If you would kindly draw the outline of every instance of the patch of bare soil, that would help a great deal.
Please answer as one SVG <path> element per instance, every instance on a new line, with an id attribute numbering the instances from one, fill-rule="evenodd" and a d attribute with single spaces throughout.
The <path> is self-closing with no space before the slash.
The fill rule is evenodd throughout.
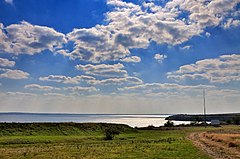
<path id="1" fill-rule="evenodd" d="M 196 146 L 205 152 L 210 156 L 215 159 L 240 159 L 240 132 L 232 132 L 224 131 L 220 130 L 222 131 L 217 131 L 199 132 L 191 133 L 188 137 L 189 139 L 193 141 L 194 145 Z"/>

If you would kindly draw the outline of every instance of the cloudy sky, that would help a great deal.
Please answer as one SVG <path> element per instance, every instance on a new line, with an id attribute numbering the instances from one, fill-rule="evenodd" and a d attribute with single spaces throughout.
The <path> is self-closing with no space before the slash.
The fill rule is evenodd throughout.
<path id="1" fill-rule="evenodd" d="M 173 113 L 201 113 L 203 105 L 202 90 L 206 90 L 207 113 L 239 112 L 240 94 L 240 0 L 145 0 L 28 0 L 0 0 L 0 112 L 55 112 L 78 113 L 152 113 L 156 114 Z"/>

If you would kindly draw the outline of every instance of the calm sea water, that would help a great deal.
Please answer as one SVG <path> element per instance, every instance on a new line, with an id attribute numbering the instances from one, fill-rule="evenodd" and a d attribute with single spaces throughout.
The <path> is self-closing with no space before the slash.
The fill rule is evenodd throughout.
<path id="1" fill-rule="evenodd" d="M 17 122 L 21 123 L 34 122 L 71 122 L 84 123 L 88 122 L 95 123 L 111 123 L 126 124 L 132 127 L 143 127 L 151 125 L 156 126 L 163 126 L 166 121 L 165 118 L 170 115 L 122 115 L 96 114 L 44 114 L 39 114 L 17 113 L 0 113 L 0 122 Z M 175 125 L 185 123 L 185 124 L 188 122 L 174 122 Z"/>

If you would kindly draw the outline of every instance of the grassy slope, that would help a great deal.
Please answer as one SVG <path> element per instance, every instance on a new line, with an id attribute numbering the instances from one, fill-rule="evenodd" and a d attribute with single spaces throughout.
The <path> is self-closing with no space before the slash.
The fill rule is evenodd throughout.
<path id="1" fill-rule="evenodd" d="M 96 123 L 0 123 L 0 136 L 29 136 L 27 135 L 35 136 L 44 135 L 44 136 L 48 135 L 52 136 L 59 135 L 80 135 L 85 133 L 94 132 L 103 132 L 105 128 L 112 127 L 113 127 L 122 132 L 130 132 L 134 131 L 134 129 L 126 125 L 122 124 L 116 124 Z"/>
<path id="2" fill-rule="evenodd" d="M 87 158 L 91 159 L 96 158 L 147 158 L 145 159 L 154 158 L 192 158 L 196 159 L 198 158 L 205 159 L 209 158 L 194 147 L 191 142 L 185 139 L 186 134 L 192 131 L 196 131 L 203 129 L 201 128 L 195 128 L 195 130 L 191 128 L 186 128 L 182 130 L 139 130 L 137 133 L 135 130 L 123 125 L 110 125 L 115 126 L 123 132 L 112 141 L 107 141 L 103 140 L 103 129 L 109 126 L 109 124 L 81 124 L 67 123 L 58 125 L 50 124 L 44 124 L 16 125 L 12 124 L 8 125 L 0 124 L 0 158 Z"/>

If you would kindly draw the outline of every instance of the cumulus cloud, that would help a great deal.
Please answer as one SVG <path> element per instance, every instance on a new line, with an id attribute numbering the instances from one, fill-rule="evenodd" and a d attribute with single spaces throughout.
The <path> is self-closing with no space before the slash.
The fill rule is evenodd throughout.
<path id="1" fill-rule="evenodd" d="M 95 80 L 95 78 L 91 76 L 84 75 L 80 75 L 73 77 L 66 76 L 62 75 L 48 75 L 50 76 L 43 77 L 39 77 L 39 80 L 43 81 L 47 81 L 56 82 L 68 84 L 78 84 L 82 81 Z"/>
<path id="2" fill-rule="evenodd" d="M 117 60 L 122 59 L 130 54 L 130 49 L 143 48 L 147 48 L 152 41 L 161 44 L 177 45 L 189 40 L 194 36 L 197 36 L 204 33 L 205 28 L 219 26 L 226 23 L 225 27 L 229 27 L 238 25 L 237 16 L 233 16 L 232 13 L 236 12 L 236 7 L 240 0 L 232 0 L 228 2 L 224 0 L 203 1 L 181 0 L 175 0 L 167 2 L 165 6 L 160 6 L 152 2 L 145 2 L 141 5 L 134 4 L 129 2 L 124 2 L 120 0 L 108 0 L 107 4 L 112 7 L 112 10 L 106 13 L 106 25 L 100 25 L 87 29 L 76 29 L 67 35 L 70 41 L 74 41 L 75 47 L 72 52 L 64 53 L 64 55 L 74 59 L 78 58 L 84 60 L 95 62 L 99 62 L 109 60 Z M 185 18 L 181 18 L 181 14 L 188 12 L 187 13 Z M 232 14 L 232 20 L 229 19 Z"/>
<path id="3" fill-rule="evenodd" d="M 11 61 L 7 59 L 3 58 L 0 58 L 0 66 L 3 67 L 13 67 L 15 65 L 15 61 Z"/>
<path id="4" fill-rule="evenodd" d="M 21 70 L 15 70 L 0 68 L 0 78 L 4 78 L 15 79 L 26 79 L 30 76 L 29 73 L 25 72 Z"/>
<path id="5" fill-rule="evenodd" d="M 212 83 L 227 83 L 233 81 L 240 81 L 240 55 L 236 54 L 232 54 L 230 55 L 223 55 L 218 58 L 201 60 L 196 62 L 195 64 L 184 65 L 180 67 L 177 71 L 173 72 L 169 72 L 167 77 L 176 81 L 191 80 L 207 80 Z"/>
<path id="6" fill-rule="evenodd" d="M 60 90 L 60 88 L 49 86 L 43 86 L 36 84 L 27 84 L 29 85 L 25 85 L 24 88 L 32 90 L 48 91 L 56 90 Z"/>
<path id="7" fill-rule="evenodd" d="M 42 95 L 49 97 L 49 96 L 53 97 L 66 98 L 67 98 L 67 96 L 63 94 L 57 93 L 53 93 L 47 92 L 49 93 L 45 93 Z"/>
<path id="8" fill-rule="evenodd" d="M 90 64 L 84 65 L 76 65 L 76 68 L 81 71 L 82 71 L 88 75 L 81 75 L 73 77 L 66 76 L 62 75 L 51 75 L 44 77 L 40 77 L 39 80 L 43 81 L 47 81 L 63 83 L 68 84 L 79 84 L 83 81 L 85 84 L 96 85 L 127 85 L 140 84 L 144 82 L 140 79 L 136 77 L 132 77 L 128 75 L 126 70 L 123 70 L 124 66 L 123 65 L 118 63 L 119 64 L 112 64 L 114 65 L 106 64 L 102 64 L 94 65 Z M 96 76 L 99 78 L 92 77 L 93 76 L 87 76 L 90 75 Z"/>
<path id="9" fill-rule="evenodd" d="M 179 44 L 187 40 L 194 35 L 198 35 L 201 31 L 197 28 L 187 24 L 183 21 L 177 18 L 180 13 L 176 10 L 172 10 L 156 5 L 152 2 L 148 3 L 144 2 L 142 6 L 131 3 L 127 3 L 120 1 L 113 0 L 109 0 L 108 4 L 116 8 L 112 11 L 107 13 L 107 19 L 111 22 L 109 25 L 115 28 L 124 28 L 120 30 L 123 32 L 116 35 L 121 35 L 121 39 L 125 39 L 127 40 L 122 40 L 125 47 L 131 48 L 146 48 L 152 40 L 159 44 L 163 44 L 166 43 L 172 45 Z M 131 35 L 130 37 L 127 35 Z"/>
<path id="10" fill-rule="evenodd" d="M 70 33 L 67 36 L 69 40 L 74 42 L 75 46 L 74 50 L 69 53 L 65 53 L 64 55 L 74 59 L 78 58 L 84 60 L 95 62 L 110 60 L 118 60 L 123 58 L 130 54 L 130 49 L 137 48 L 147 48 L 151 41 L 155 41 L 159 44 L 163 44 L 166 43 L 172 45 L 179 44 L 187 40 L 195 35 L 199 35 L 202 31 L 193 25 L 187 25 L 184 21 L 176 19 L 178 12 L 166 10 L 159 6 L 155 6 L 154 4 L 146 4 L 142 6 L 136 5 L 137 4 L 123 2 L 119 0 L 108 0 L 107 4 L 113 7 L 114 9 L 106 14 L 106 21 L 109 23 L 106 25 L 98 25 L 92 28 L 86 29 L 75 29 Z M 154 10 L 153 14 L 148 12 L 149 8 Z M 153 7 L 150 6 L 154 5 Z"/>
<path id="11" fill-rule="evenodd" d="M 232 18 L 228 19 L 223 25 L 224 29 L 227 29 L 231 27 L 235 27 L 240 26 L 240 20 L 235 20 Z"/>
<path id="12" fill-rule="evenodd" d="M 155 54 L 154 57 L 154 59 L 158 61 L 158 63 L 162 63 L 165 58 L 166 60 L 167 56 L 168 55 L 159 54 Z"/>
<path id="13" fill-rule="evenodd" d="M 6 95 L 9 96 L 9 95 L 12 96 L 21 97 L 19 98 L 24 97 L 36 97 L 37 95 L 37 94 L 25 92 L 7 92 Z"/>
<path id="14" fill-rule="evenodd" d="M 87 29 L 75 29 L 70 33 L 67 36 L 69 40 L 74 42 L 75 46 L 73 51 L 69 53 L 66 53 L 63 55 L 68 56 L 72 59 L 77 59 L 94 62 L 96 63 L 102 61 L 110 60 L 114 60 L 122 58 L 131 53 L 130 52 L 127 48 L 123 47 L 125 46 L 115 44 L 114 39 L 114 37 L 112 37 L 112 31 L 106 26 L 102 26 L 98 25 L 93 28 Z"/>
<path id="15" fill-rule="evenodd" d="M 72 87 L 65 87 L 62 89 L 75 92 L 94 92 L 99 91 L 97 88 L 93 87 L 87 87 L 76 86 Z"/>
<path id="16" fill-rule="evenodd" d="M 151 42 L 155 42 L 159 44 L 177 45 L 187 41 L 194 36 L 198 36 L 205 33 L 205 28 L 210 27 L 222 26 L 225 28 L 239 26 L 239 14 L 236 14 L 239 0 L 214 0 L 210 1 L 204 0 L 200 1 L 184 0 L 173 0 L 166 3 L 166 5 L 160 6 L 153 1 L 144 2 L 140 5 L 129 2 L 125 2 L 121 0 L 107 0 L 107 4 L 111 10 L 105 14 L 105 25 L 97 25 L 91 28 L 83 28 L 75 29 L 66 35 L 58 32 L 51 28 L 42 26 L 35 25 L 25 22 L 18 24 L 12 24 L 5 27 L 0 23 L 0 51 L 15 54 L 27 54 L 32 55 L 47 50 L 69 57 L 71 59 L 79 59 L 85 61 L 90 61 L 94 63 L 98 63 L 104 61 L 118 61 L 122 59 L 125 62 L 140 62 L 140 58 L 130 57 L 131 49 L 147 48 Z M 67 48 L 62 45 L 67 42 L 74 43 L 74 48 Z M 5 1 L 12 2 L 10 0 Z"/>
<path id="17" fill-rule="evenodd" d="M 137 56 L 129 56 L 131 57 L 126 57 L 120 60 L 120 61 L 125 62 L 130 62 L 137 63 L 141 62 L 141 58 Z"/>
<path id="18" fill-rule="evenodd" d="M 204 88 L 209 88 L 207 89 L 215 88 L 215 86 L 207 85 L 181 85 L 173 83 L 147 83 L 138 85 L 134 86 L 130 86 L 117 89 L 120 91 L 130 91 L 142 93 L 151 93 L 156 92 L 154 93 L 161 91 L 173 91 L 171 90 L 178 91 L 187 91 L 196 89 L 199 90 L 199 89 L 202 90 Z"/>
<path id="19" fill-rule="evenodd" d="M 13 0 L 5 0 L 6 3 L 13 4 Z"/>
<path id="20" fill-rule="evenodd" d="M 204 29 L 207 27 L 212 27 L 217 26 L 223 23 L 229 19 L 229 15 L 234 12 L 236 11 L 236 7 L 239 2 L 239 0 L 229 0 L 231 1 L 220 0 L 204 1 L 206 0 L 201 1 L 183 0 L 174 0 L 166 4 L 166 8 L 172 9 L 175 8 L 175 9 L 180 8 L 180 10 L 188 11 L 189 15 L 187 20 L 190 24 L 194 23 L 198 27 Z M 237 19 L 237 16 L 233 17 Z"/>
<path id="21" fill-rule="evenodd" d="M 180 49 L 184 50 L 188 50 L 193 46 L 187 45 L 180 48 Z"/>
<path id="22" fill-rule="evenodd" d="M 96 76 L 109 77 L 126 77 L 127 75 L 127 71 L 122 69 L 125 68 L 123 67 L 125 66 L 119 63 L 117 64 L 112 64 L 114 65 L 106 64 L 101 64 L 95 65 L 91 64 L 83 65 L 76 65 L 75 68 L 84 72 L 87 74 Z"/>
<path id="23" fill-rule="evenodd" d="M 209 32 L 206 32 L 205 34 L 208 39 L 211 35 Z"/>
<path id="24" fill-rule="evenodd" d="M 102 80 L 94 80 L 88 81 L 89 84 L 100 85 L 129 85 L 142 84 L 143 82 L 142 80 L 136 77 L 126 77 L 122 78 L 110 78 Z"/>
<path id="25" fill-rule="evenodd" d="M 53 52 L 56 48 L 58 48 L 62 47 L 62 44 L 67 42 L 67 41 L 64 34 L 58 32 L 51 28 L 42 26 L 34 25 L 24 21 L 19 24 L 12 24 L 6 27 L 3 26 L 3 24 L 0 24 L 0 51 L 2 52 L 16 54 L 16 55 L 21 54 L 27 54 L 32 55 L 36 53 L 39 53 L 45 50 L 49 50 Z"/>
<path id="26" fill-rule="evenodd" d="M 212 96 L 212 97 L 216 96 L 214 97 L 218 96 L 222 98 L 225 97 L 240 97 L 240 92 L 239 90 L 225 89 L 212 89 L 214 90 L 209 90 L 207 93 L 208 96 Z"/>

